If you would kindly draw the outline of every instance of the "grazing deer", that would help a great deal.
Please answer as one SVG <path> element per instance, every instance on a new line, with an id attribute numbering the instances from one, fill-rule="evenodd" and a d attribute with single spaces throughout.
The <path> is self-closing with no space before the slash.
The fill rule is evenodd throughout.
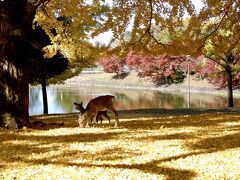
<path id="1" fill-rule="evenodd" d="M 107 110 L 103 111 L 98 111 L 96 122 L 98 123 L 98 120 L 99 118 L 102 124 L 103 118 L 102 116 L 106 117 L 109 121 L 110 124 L 110 118 L 107 114 Z M 87 110 L 86 109 L 85 110 L 82 104 L 82 102 L 78 103 L 74 102 L 75 108 L 80 111 L 81 114 L 85 114 L 83 113 Z M 92 124 L 93 115 L 91 118 L 91 122 Z"/>
<path id="2" fill-rule="evenodd" d="M 86 108 L 84 113 L 83 113 L 81 117 L 80 115 L 78 120 L 79 124 L 79 127 L 85 127 L 90 121 L 91 123 L 91 117 L 93 116 L 94 119 L 96 123 L 96 118 L 99 111 L 103 111 L 107 110 L 113 112 L 115 116 L 115 127 L 118 127 L 119 125 L 118 113 L 114 107 L 113 100 L 114 102 L 114 96 L 108 95 L 104 95 L 106 96 L 100 96 L 93 99 L 89 101 L 89 102 Z"/>

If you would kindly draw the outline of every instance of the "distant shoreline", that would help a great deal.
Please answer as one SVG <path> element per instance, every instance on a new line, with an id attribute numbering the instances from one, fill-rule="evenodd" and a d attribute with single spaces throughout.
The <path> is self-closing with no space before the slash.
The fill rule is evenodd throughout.
<path id="1" fill-rule="evenodd" d="M 194 80 L 192 77 L 190 81 L 190 86 L 188 86 L 188 84 L 187 80 L 180 84 L 165 85 L 157 87 L 155 85 L 145 78 L 139 78 L 135 72 L 130 74 L 129 77 L 127 77 L 123 79 L 113 79 L 114 74 L 110 73 L 86 73 L 86 72 L 74 77 L 69 79 L 64 82 L 64 86 L 68 86 L 72 87 L 77 86 L 88 86 L 99 87 L 110 88 L 123 89 L 142 90 L 147 91 L 145 90 L 164 92 L 175 92 L 188 93 L 190 90 L 190 93 L 212 94 L 217 95 L 226 96 L 227 94 L 227 90 L 221 90 L 217 89 L 212 85 L 205 80 Z M 234 97 L 240 97 L 240 91 L 238 90 L 234 90 Z"/>

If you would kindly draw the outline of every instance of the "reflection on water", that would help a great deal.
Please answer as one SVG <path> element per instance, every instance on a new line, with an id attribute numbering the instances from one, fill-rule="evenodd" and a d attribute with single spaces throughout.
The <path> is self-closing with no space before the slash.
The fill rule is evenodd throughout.
<path id="1" fill-rule="evenodd" d="M 65 87 L 53 86 L 47 88 L 48 102 L 49 114 L 58 113 L 66 113 L 77 112 L 74 107 L 73 103 L 82 101 L 84 106 L 85 107 L 90 99 L 102 95 L 111 94 L 116 97 L 116 109 L 121 110 L 135 109 L 156 108 L 164 108 L 168 109 L 179 108 L 188 108 L 188 97 L 187 93 L 175 93 L 175 94 L 163 92 L 137 90 L 113 89 L 109 88 L 91 87 L 86 86 L 76 87 Z M 203 94 L 191 93 L 190 107 L 214 108 L 226 107 L 227 102 L 225 97 Z M 42 114 L 43 110 L 42 105 L 42 92 L 40 86 L 36 87 L 30 87 L 30 97 L 29 114 L 31 115 Z M 240 100 L 235 98 L 235 106 L 239 106 Z"/>

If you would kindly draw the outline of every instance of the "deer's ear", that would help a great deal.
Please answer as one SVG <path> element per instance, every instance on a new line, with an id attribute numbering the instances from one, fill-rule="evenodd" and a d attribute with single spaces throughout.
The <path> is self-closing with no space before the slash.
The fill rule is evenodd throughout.
<path id="1" fill-rule="evenodd" d="M 77 105 L 76 101 L 75 103 L 74 101 L 74 105 Z"/>

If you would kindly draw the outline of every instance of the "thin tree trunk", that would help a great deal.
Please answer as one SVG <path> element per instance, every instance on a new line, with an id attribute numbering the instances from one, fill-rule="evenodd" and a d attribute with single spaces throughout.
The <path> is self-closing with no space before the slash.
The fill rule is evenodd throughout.
<path id="1" fill-rule="evenodd" d="M 225 68 L 226 73 L 227 87 L 227 99 L 228 107 L 232 107 L 234 106 L 233 99 L 233 80 L 232 69 L 234 58 L 235 57 L 231 54 L 230 53 L 227 57 L 227 64 Z"/>
<path id="2" fill-rule="evenodd" d="M 47 96 L 46 85 L 46 81 L 44 80 L 41 84 L 42 88 L 42 92 L 43 102 L 43 112 L 44 114 L 48 114 L 48 103 Z"/>
<path id="3" fill-rule="evenodd" d="M 233 90 L 232 85 L 233 87 L 232 83 L 233 85 L 232 80 L 232 74 L 231 70 L 229 73 L 227 70 L 227 99 L 228 107 L 232 107 L 234 106 L 233 101 Z"/>

